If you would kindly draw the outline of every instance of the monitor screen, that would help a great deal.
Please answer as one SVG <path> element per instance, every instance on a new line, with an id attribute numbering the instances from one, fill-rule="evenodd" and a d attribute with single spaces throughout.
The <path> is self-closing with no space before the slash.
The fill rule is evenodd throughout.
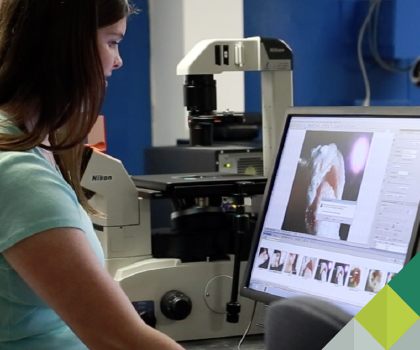
<path id="1" fill-rule="evenodd" d="M 304 295 L 317 297 L 330 301 L 354 315 L 370 301 L 374 295 L 400 271 L 416 252 L 418 224 L 418 209 L 420 201 L 420 108 L 398 107 L 383 108 L 373 107 L 321 108 L 294 107 L 287 110 L 285 130 L 278 154 L 268 182 L 241 291 L 242 295 L 268 304 L 275 299 Z"/>

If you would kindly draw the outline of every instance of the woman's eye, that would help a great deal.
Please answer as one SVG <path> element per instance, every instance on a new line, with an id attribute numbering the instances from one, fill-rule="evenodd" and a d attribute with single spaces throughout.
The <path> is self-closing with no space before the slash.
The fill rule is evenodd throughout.
<path id="1" fill-rule="evenodd" d="M 109 41 L 109 46 L 112 47 L 118 46 L 119 43 L 116 41 L 111 41 L 110 43 Z"/>

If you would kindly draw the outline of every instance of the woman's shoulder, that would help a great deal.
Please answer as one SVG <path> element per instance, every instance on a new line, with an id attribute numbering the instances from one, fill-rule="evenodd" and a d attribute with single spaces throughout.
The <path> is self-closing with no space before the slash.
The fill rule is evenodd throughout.
<path id="1" fill-rule="evenodd" d="M 48 166 L 49 161 L 45 162 L 46 158 L 43 154 L 41 149 L 37 147 L 25 151 L 3 150 L 0 149 L 0 171 L 11 171 L 14 169 L 10 166 L 17 166 L 21 169 L 29 168 L 35 164 L 49 167 Z M 0 140 L 1 138 L 1 134 L 12 135 L 17 135 L 23 132 L 14 124 L 14 123 L 4 112 L 0 110 Z M 5 166 L 1 167 L 1 165 L 6 165 L 7 163 L 7 167 Z"/>
<path id="2" fill-rule="evenodd" d="M 12 192 L 16 194 L 35 193 L 43 194 L 50 196 L 57 194 L 61 196 L 65 195 L 71 199 L 71 202 L 78 203 L 77 198 L 72 188 L 64 179 L 61 174 L 42 154 L 38 148 L 34 148 L 26 151 L 0 151 L 0 195 Z"/>
<path id="3" fill-rule="evenodd" d="M 48 163 L 42 155 L 41 151 L 35 148 L 25 151 L 0 150 L 0 173 L 18 172 L 22 174 L 25 172 L 35 168 L 43 168 L 48 169 Z"/>

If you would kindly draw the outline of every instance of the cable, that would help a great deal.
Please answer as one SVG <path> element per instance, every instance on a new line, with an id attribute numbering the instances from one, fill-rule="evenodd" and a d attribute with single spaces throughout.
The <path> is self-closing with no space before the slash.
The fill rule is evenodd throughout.
<path id="1" fill-rule="evenodd" d="M 411 82 L 420 87 L 420 57 L 418 57 L 413 64 L 411 69 L 410 76 Z"/>
<path id="2" fill-rule="evenodd" d="M 257 303 L 255 300 L 253 309 L 249 323 L 245 331 L 243 336 L 239 342 L 238 345 L 238 350 L 240 350 L 243 342 L 249 331 L 252 324 L 253 319 L 255 314 Z"/>
<path id="3" fill-rule="evenodd" d="M 370 85 L 366 70 L 364 63 L 362 52 L 362 44 L 365 31 L 367 26 L 370 21 L 372 14 L 380 0 L 371 0 L 371 1 L 368 13 L 363 23 L 359 32 L 357 47 L 357 52 L 359 64 L 362 72 L 366 93 L 365 98 L 363 102 L 363 106 L 370 106 Z"/>
<path id="4" fill-rule="evenodd" d="M 378 47 L 378 30 L 379 16 L 381 5 L 384 0 L 371 0 L 371 2 L 377 2 L 375 9 L 373 24 L 370 29 L 371 29 L 371 34 L 369 37 L 369 44 L 372 55 L 378 65 L 383 69 L 392 73 L 401 73 L 409 71 L 413 68 L 411 64 L 409 67 L 401 68 L 395 67 L 384 61 L 380 55 Z"/>

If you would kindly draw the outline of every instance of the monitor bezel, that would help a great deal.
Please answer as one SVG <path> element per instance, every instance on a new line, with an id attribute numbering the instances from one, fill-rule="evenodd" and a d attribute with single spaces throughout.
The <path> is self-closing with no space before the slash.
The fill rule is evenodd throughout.
<path id="1" fill-rule="evenodd" d="M 257 222 L 253 236 L 248 261 L 245 269 L 240 288 L 240 295 L 249 299 L 266 304 L 282 299 L 282 297 L 248 288 L 254 262 L 260 239 L 261 232 L 271 194 L 272 189 L 274 185 L 275 176 L 284 147 L 286 136 L 284 131 L 288 130 L 292 118 L 301 116 L 328 117 L 347 117 L 352 116 L 380 118 L 393 118 L 398 117 L 415 118 L 420 119 L 420 107 L 374 107 L 360 106 L 338 107 L 290 107 L 286 109 L 284 119 L 284 126 L 283 131 L 276 156 L 271 168 L 263 196 L 262 203 L 259 210 Z M 414 231 L 418 232 L 411 237 L 404 266 L 413 258 L 420 249 L 419 245 L 420 239 L 419 235 L 420 231 L 420 210 L 418 210 L 414 225 Z"/>

